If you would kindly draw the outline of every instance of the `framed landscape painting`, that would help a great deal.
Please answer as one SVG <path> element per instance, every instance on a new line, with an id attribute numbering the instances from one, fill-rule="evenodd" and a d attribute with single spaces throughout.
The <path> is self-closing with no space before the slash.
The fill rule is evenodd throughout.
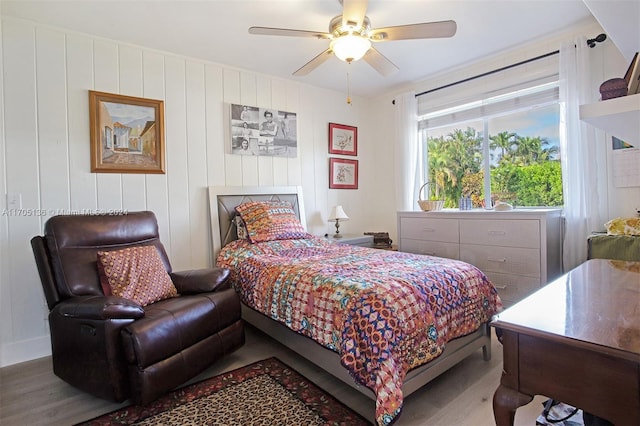
<path id="1" fill-rule="evenodd" d="M 165 174 L 164 108 L 163 101 L 93 91 L 89 91 L 90 137 L 91 172 L 108 173 L 148 173 Z"/>
<path id="2" fill-rule="evenodd" d="M 358 189 L 358 161 L 354 160 L 338 158 L 330 158 L 329 188 L 334 189 Z"/>
<path id="3" fill-rule="evenodd" d="M 357 127 L 333 123 L 329 123 L 329 154 L 335 154 L 348 155 L 357 156 L 357 144 L 358 142 Z"/>

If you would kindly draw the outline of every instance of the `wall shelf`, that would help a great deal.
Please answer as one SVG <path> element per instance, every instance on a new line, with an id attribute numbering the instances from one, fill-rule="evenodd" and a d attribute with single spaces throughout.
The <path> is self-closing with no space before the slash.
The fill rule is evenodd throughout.
<path id="1" fill-rule="evenodd" d="M 637 147 L 640 147 L 640 94 L 635 94 L 580 106 L 580 119 L 596 127 L 605 131 L 609 134 L 632 144 Z"/>

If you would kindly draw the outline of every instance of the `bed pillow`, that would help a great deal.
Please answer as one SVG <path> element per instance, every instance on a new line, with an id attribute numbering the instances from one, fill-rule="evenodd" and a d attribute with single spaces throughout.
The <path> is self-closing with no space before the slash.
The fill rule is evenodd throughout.
<path id="1" fill-rule="evenodd" d="M 608 235 L 640 235 L 640 218 L 615 218 L 605 223 L 606 230 Z"/>
<path id="2" fill-rule="evenodd" d="M 155 246 L 137 246 L 124 249 L 111 251 L 101 251 L 97 252 L 98 262 L 98 268 L 100 275 L 100 280 L 104 290 L 109 288 L 111 294 L 131 300 L 143 306 L 165 299 L 177 296 L 177 290 L 167 272 Z"/>
<path id="3" fill-rule="evenodd" d="M 263 242 L 277 240 L 302 239 L 310 237 L 298 219 L 290 203 L 285 201 L 269 201 L 267 202 L 250 202 L 241 204 L 236 207 L 236 211 L 245 223 L 248 238 L 251 243 Z"/>

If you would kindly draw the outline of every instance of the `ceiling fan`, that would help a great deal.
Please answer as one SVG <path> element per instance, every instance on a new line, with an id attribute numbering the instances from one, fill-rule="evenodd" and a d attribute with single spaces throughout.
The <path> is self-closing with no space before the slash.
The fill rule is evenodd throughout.
<path id="1" fill-rule="evenodd" d="M 358 60 L 362 58 L 380 74 L 386 76 L 398 71 L 398 67 L 373 47 L 372 43 L 398 40 L 451 37 L 456 33 L 457 27 L 456 22 L 451 20 L 395 26 L 382 28 L 371 28 L 370 21 L 366 14 L 368 0 L 340 0 L 343 8 L 342 13 L 331 20 L 329 26 L 329 32 L 321 32 L 301 30 L 253 26 L 249 28 L 249 34 L 303 37 L 309 37 L 330 40 L 329 47 L 293 73 L 296 76 L 305 76 L 322 64 L 333 55 L 348 63 Z"/>

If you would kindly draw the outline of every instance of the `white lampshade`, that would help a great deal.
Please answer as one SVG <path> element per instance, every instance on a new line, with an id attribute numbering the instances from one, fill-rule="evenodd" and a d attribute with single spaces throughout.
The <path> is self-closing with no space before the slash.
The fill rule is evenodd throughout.
<path id="1" fill-rule="evenodd" d="M 330 47 L 338 58 L 346 62 L 356 61 L 362 58 L 371 47 L 370 39 L 360 36 L 348 34 L 339 37 L 335 39 L 330 43 Z"/>
<path id="2" fill-rule="evenodd" d="M 344 221 L 349 220 L 349 218 L 343 209 L 342 205 L 338 205 L 333 207 L 331 214 L 329 218 L 329 221 L 339 220 Z"/>

